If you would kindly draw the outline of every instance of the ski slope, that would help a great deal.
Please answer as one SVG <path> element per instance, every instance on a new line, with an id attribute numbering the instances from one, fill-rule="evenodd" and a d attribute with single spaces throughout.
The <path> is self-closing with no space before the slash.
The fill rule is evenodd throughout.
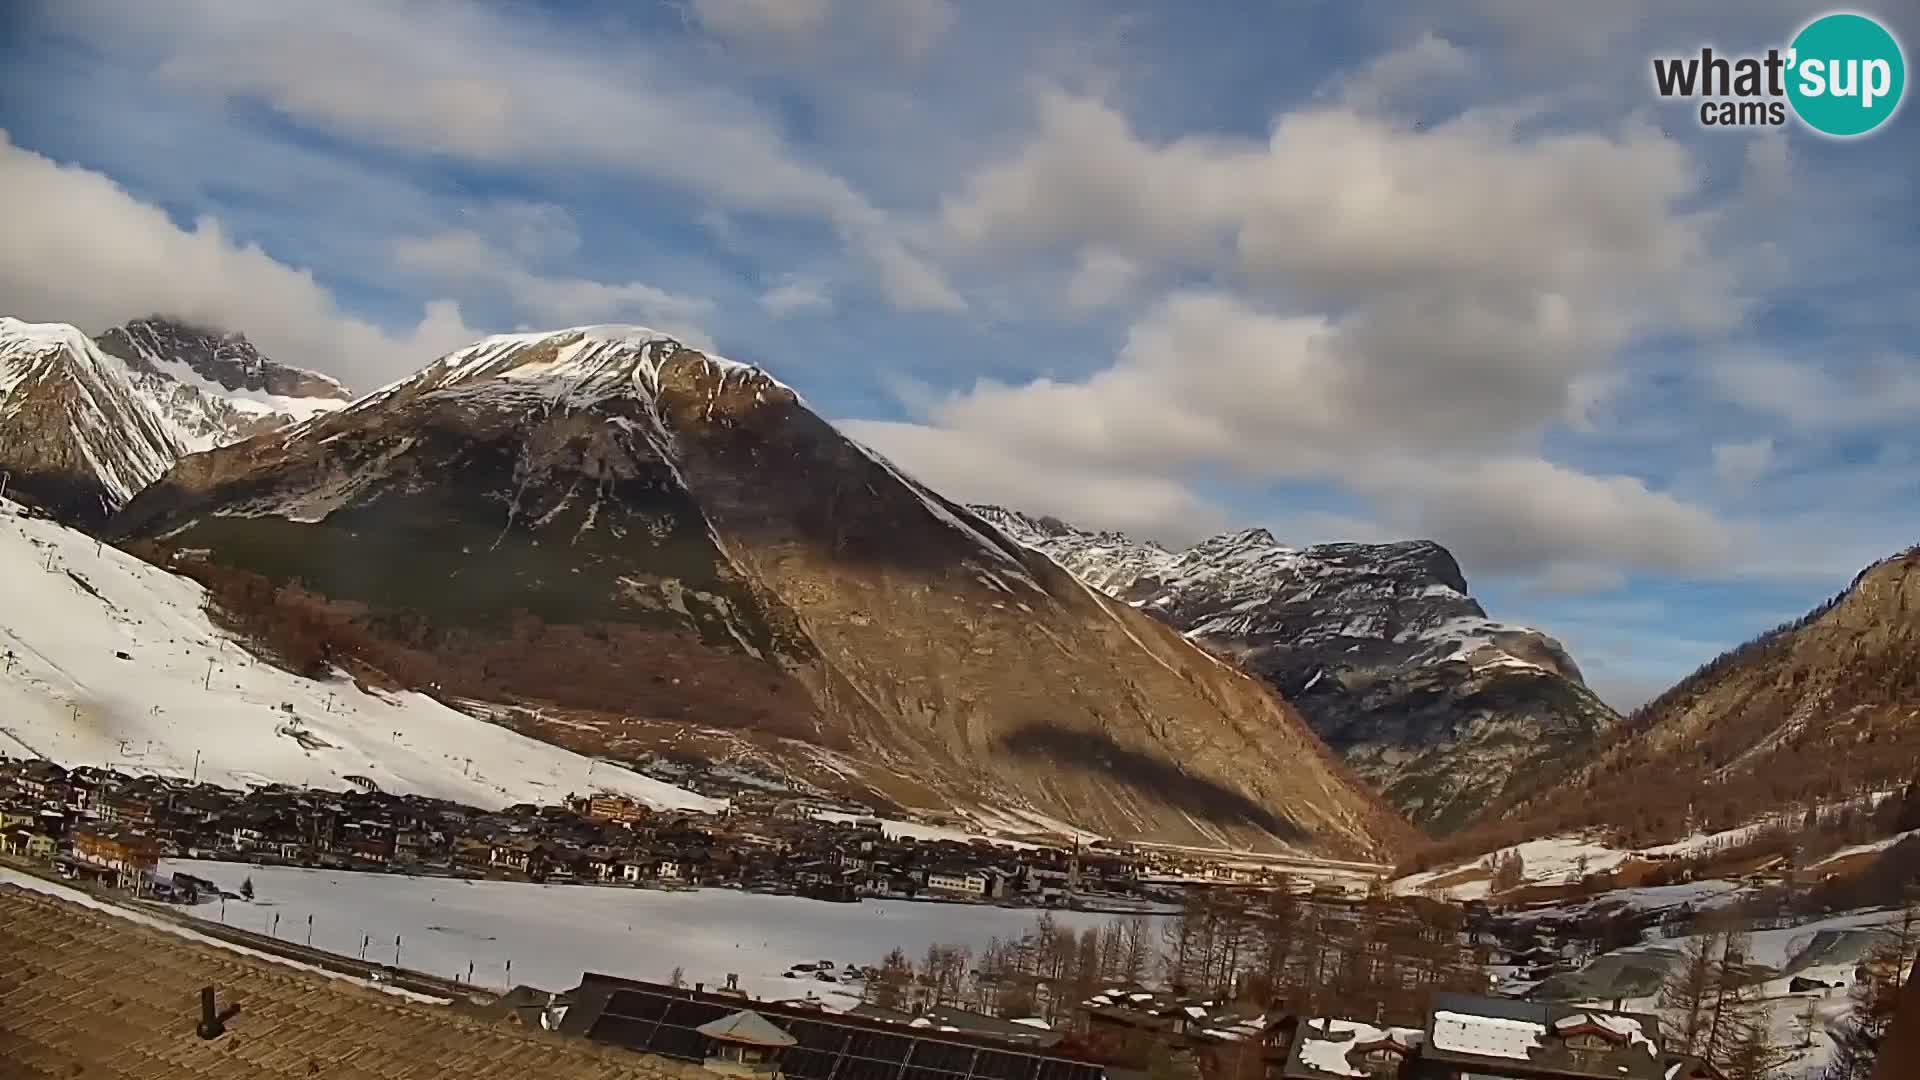
<path id="1" fill-rule="evenodd" d="M 339 790 L 361 776 L 387 792 L 420 794 L 491 809 L 521 802 L 555 803 L 571 794 L 599 790 L 622 793 L 660 809 L 716 811 L 726 803 L 478 721 L 420 694 L 363 692 L 348 677 L 310 681 L 262 662 L 209 620 L 202 587 L 0 499 L 0 753 L 44 757 L 64 765 L 103 764 L 126 772 L 187 776 L 234 788 L 275 782 Z"/>

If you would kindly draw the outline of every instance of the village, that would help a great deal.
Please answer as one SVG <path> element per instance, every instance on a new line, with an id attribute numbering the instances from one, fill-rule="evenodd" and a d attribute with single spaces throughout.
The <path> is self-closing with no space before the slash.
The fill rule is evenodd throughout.
<path id="1" fill-rule="evenodd" d="M 751 793 L 736 795 L 722 814 L 656 810 L 623 796 L 594 792 L 551 806 L 522 804 L 490 811 L 434 799 L 359 789 L 335 792 L 268 784 L 243 792 L 171 777 L 135 776 L 96 767 L 63 768 L 49 761 L 0 759 L 0 853 L 55 864 L 65 876 L 94 878 L 143 895 L 170 896 L 173 885 L 154 872 L 162 858 L 209 859 L 415 875 L 660 888 L 722 887 L 843 902 L 869 898 L 1137 911 L 1178 897 L 1177 883 L 1196 879 L 1269 886 L 1282 878 L 1276 869 L 1214 863 L 1199 856 L 1061 839 L 1053 845 L 937 835 L 921 838 L 889 831 L 881 819 L 825 810 L 804 800 Z M 1350 883 L 1320 883 L 1322 895 L 1342 896 L 1364 891 Z M 1290 887 L 1310 892 L 1316 885 L 1300 877 Z"/>

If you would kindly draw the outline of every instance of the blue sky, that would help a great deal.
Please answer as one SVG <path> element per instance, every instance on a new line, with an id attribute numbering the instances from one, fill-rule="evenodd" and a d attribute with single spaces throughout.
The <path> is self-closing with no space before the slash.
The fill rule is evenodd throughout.
<path id="1" fill-rule="evenodd" d="M 1652 96 L 1651 56 L 1779 46 L 1821 6 L 1758 0 L 1729 15 L 1703 0 L 1186 3 L 909 0 L 697 0 L 255 3 L 243 0 L 26 1 L 0 14 L 0 312 L 97 328 L 155 310 L 241 329 L 275 355 L 373 388 L 487 331 L 612 321 L 648 323 L 775 372 L 833 420 L 946 491 L 1182 543 L 1222 528 L 1260 524 L 1292 542 L 1432 536 L 1452 547 L 1489 611 L 1561 635 L 1605 696 L 1631 705 L 1719 651 L 1837 592 L 1866 563 L 1919 541 L 1920 211 L 1910 185 L 1920 134 L 1911 104 L 1870 138 L 1839 143 L 1797 128 L 1703 131 L 1692 107 Z M 1913 49 L 1911 10 L 1884 4 L 1876 13 Z"/>

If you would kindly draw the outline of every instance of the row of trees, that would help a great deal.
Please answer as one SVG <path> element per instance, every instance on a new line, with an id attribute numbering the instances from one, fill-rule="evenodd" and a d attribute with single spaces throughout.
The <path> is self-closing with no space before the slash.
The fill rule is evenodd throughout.
<path id="1" fill-rule="evenodd" d="M 1801 1053 L 1800 1048 L 1779 1043 L 1774 1033 L 1771 1007 L 1763 996 L 1765 974 L 1749 963 L 1750 941 L 1744 932 L 1720 928 L 1685 940 L 1678 962 L 1671 969 L 1659 995 L 1664 1050 L 1697 1055 L 1720 1068 L 1730 1080 L 1767 1080 Z"/>
<path id="2" fill-rule="evenodd" d="M 1157 981 L 1201 997 L 1264 1008 L 1278 999 L 1297 1011 L 1329 1010 L 1374 1021 L 1418 1025 L 1424 1020 L 1428 995 L 1435 989 L 1484 990 L 1487 956 L 1461 943 L 1459 912 L 1442 905 L 1373 903 L 1348 910 L 1302 901 L 1281 890 L 1251 895 L 1197 888 L 1188 894 L 1180 912 L 1156 928 L 1144 917 L 1120 918 L 1076 931 L 1043 912 L 1029 931 L 1013 941 L 992 940 L 978 957 L 964 946 L 932 945 L 917 965 L 898 948 L 888 955 L 865 988 L 868 1001 L 891 1008 L 954 1004 L 1005 1017 L 1038 1016 L 1051 1021 L 1067 1017 L 1082 1001 L 1111 987 Z"/>
<path id="3" fill-rule="evenodd" d="M 1860 965 L 1852 992 L 1850 1019 L 1835 1032 L 1836 1051 L 1825 1080 L 1870 1080 L 1878 1058 L 1878 1049 L 1891 1030 L 1905 980 L 1910 976 L 1920 949 L 1920 890 L 1911 888 L 1893 939 L 1870 952 Z"/>

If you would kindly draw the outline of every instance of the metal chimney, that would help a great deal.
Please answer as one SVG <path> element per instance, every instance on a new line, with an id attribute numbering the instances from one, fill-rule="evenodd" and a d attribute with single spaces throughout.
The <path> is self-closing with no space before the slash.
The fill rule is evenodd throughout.
<path id="1" fill-rule="evenodd" d="M 216 1011 L 215 989 L 211 985 L 200 990 L 201 1010 L 201 1018 L 195 1032 L 204 1040 L 216 1039 L 224 1033 L 224 1025 Z"/>

